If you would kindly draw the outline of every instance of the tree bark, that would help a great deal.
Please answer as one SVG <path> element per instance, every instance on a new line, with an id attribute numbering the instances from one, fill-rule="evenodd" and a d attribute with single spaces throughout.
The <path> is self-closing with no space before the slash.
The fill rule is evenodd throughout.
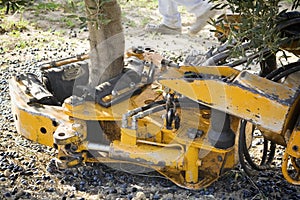
<path id="1" fill-rule="evenodd" d="M 89 79 L 89 86 L 94 87 L 104 82 L 121 73 L 124 66 L 124 56 L 125 44 L 123 30 L 121 22 L 121 10 L 119 5 L 116 0 L 85 0 L 86 10 L 88 21 L 89 34 L 90 46 L 90 62 L 91 60 L 89 71 L 90 76 Z"/>

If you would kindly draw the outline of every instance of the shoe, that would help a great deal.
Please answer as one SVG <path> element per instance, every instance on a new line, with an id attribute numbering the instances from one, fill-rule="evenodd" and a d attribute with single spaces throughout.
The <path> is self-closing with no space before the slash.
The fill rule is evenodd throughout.
<path id="1" fill-rule="evenodd" d="M 171 28 L 163 24 L 156 25 L 152 24 L 148 24 L 146 28 L 146 31 L 150 33 L 157 33 L 170 35 L 174 35 L 181 34 L 181 28 Z"/>
<path id="2" fill-rule="evenodd" d="M 208 24 L 207 21 L 216 14 L 216 11 L 214 10 L 208 10 L 207 12 L 202 15 L 198 17 L 197 17 L 195 22 L 191 27 L 189 31 L 189 34 L 193 35 L 197 34 L 200 30 L 202 30 L 204 26 Z"/>

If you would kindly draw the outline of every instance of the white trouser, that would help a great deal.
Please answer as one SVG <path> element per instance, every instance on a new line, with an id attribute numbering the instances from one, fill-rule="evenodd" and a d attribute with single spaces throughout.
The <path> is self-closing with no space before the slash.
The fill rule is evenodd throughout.
<path id="1" fill-rule="evenodd" d="M 180 28 L 181 26 L 181 19 L 180 14 L 178 11 L 178 5 L 182 5 L 185 6 L 188 12 L 195 14 L 196 18 L 202 15 L 208 11 L 212 6 L 212 4 L 208 3 L 208 0 L 159 0 L 159 11 L 162 15 L 163 17 L 163 21 L 162 23 L 167 26 L 173 28 Z"/>

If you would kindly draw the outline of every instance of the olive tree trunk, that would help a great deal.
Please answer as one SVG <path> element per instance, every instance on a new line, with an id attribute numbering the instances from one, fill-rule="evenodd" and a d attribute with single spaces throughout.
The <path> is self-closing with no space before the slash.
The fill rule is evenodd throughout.
<path id="1" fill-rule="evenodd" d="M 119 74 L 122 70 L 124 65 L 123 60 L 125 44 L 123 31 L 121 21 L 121 10 L 119 5 L 116 0 L 85 0 L 86 9 L 88 24 L 89 31 L 90 49 L 90 60 L 91 62 L 89 70 L 90 77 L 89 78 L 89 86 L 94 87 L 101 83 L 102 83 Z"/>

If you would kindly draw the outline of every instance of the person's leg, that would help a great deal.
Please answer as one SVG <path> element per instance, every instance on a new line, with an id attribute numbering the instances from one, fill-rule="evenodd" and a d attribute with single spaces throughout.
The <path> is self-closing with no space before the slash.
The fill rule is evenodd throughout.
<path id="1" fill-rule="evenodd" d="M 188 12 L 195 14 L 196 18 L 196 19 L 195 23 L 192 26 L 190 30 L 191 35 L 192 34 L 196 34 L 197 33 L 206 25 L 209 18 L 214 16 L 216 12 L 215 10 L 211 10 L 213 4 L 209 3 L 208 0 L 173 0 L 177 3 L 185 6 Z"/>
<path id="2" fill-rule="evenodd" d="M 159 7 L 159 11 L 161 14 L 163 18 L 162 24 L 163 24 L 171 28 L 181 28 L 181 19 L 179 11 L 178 13 L 178 8 L 177 3 L 172 0 L 160 0 L 158 1 Z"/>
<path id="3" fill-rule="evenodd" d="M 195 14 L 196 17 L 202 16 L 207 13 L 207 11 L 211 9 L 212 5 L 208 0 L 174 0 L 175 3 L 185 6 L 188 12 Z"/>
<path id="4" fill-rule="evenodd" d="M 181 34 L 181 21 L 180 14 L 177 9 L 177 3 L 176 3 L 172 0 L 159 0 L 159 11 L 162 15 L 163 19 L 162 23 L 158 25 L 148 24 L 146 28 L 147 33 L 148 32 L 152 32 L 164 34 Z"/>

